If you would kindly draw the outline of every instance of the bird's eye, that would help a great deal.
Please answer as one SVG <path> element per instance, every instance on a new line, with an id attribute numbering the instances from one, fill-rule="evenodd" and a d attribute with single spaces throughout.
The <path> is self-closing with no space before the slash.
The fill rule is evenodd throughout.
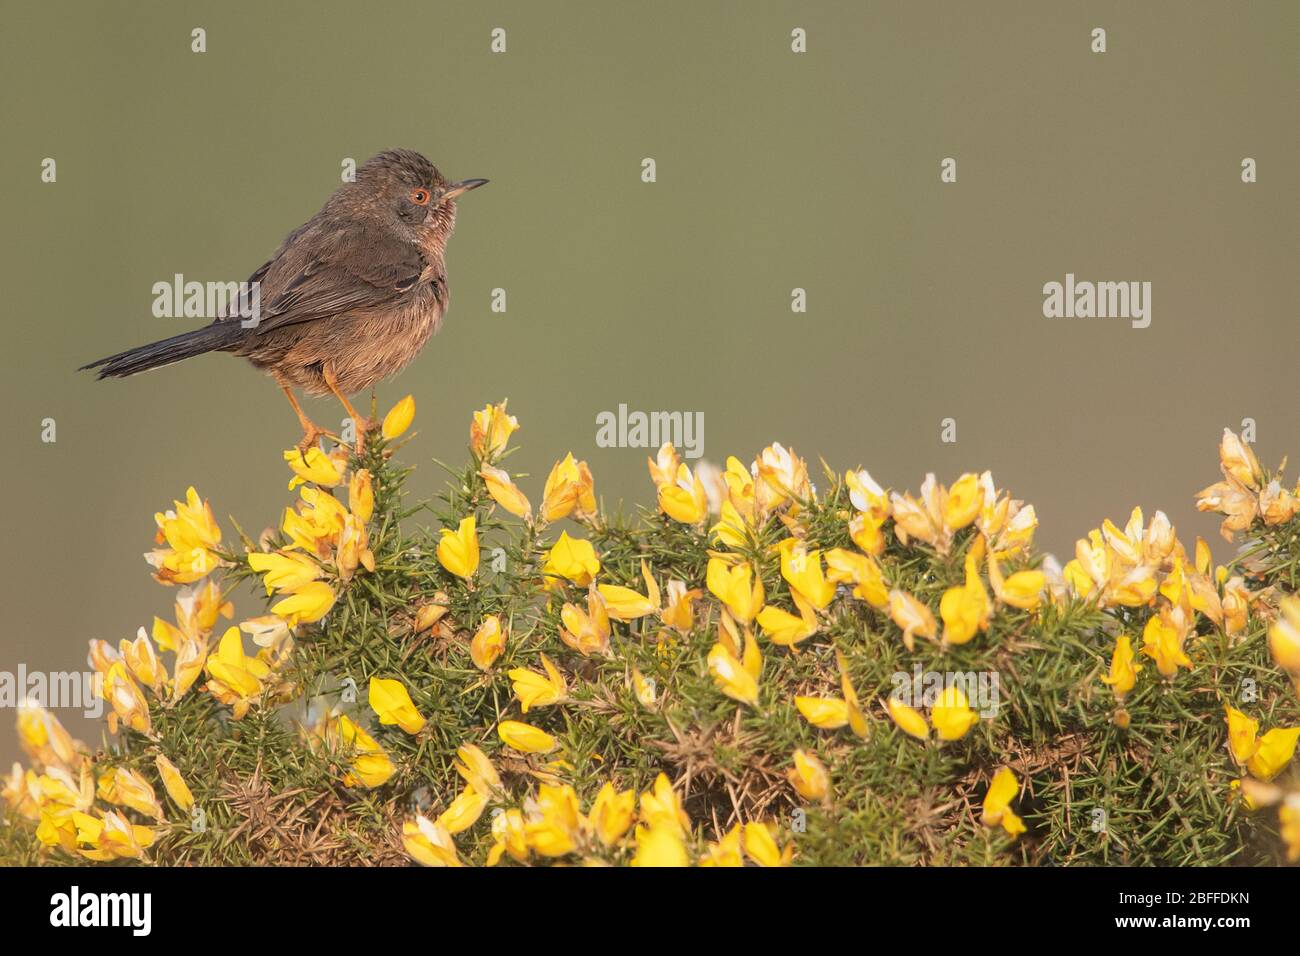
<path id="1" fill-rule="evenodd" d="M 427 205 L 430 199 L 430 193 L 427 189 L 421 188 L 417 188 L 412 192 L 410 197 L 412 202 L 422 206 Z"/>

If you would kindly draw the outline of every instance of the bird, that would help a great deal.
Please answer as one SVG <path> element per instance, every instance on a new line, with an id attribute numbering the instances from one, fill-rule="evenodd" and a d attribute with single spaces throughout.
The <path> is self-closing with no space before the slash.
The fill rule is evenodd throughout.
<path id="1" fill-rule="evenodd" d="M 97 370 L 97 379 L 128 377 L 210 352 L 227 352 L 242 357 L 272 377 L 288 399 L 304 432 L 296 447 L 301 455 L 330 433 L 311 422 L 294 395 L 295 387 L 312 396 L 335 395 L 355 425 L 357 455 L 374 423 L 357 413 L 348 397 L 404 369 L 440 327 L 449 302 L 444 254 L 455 224 L 458 198 L 488 183 L 486 179 L 447 180 L 430 160 L 412 149 L 383 150 L 357 167 L 354 180 L 341 184 L 313 217 L 287 235 L 272 257 L 250 276 L 246 288 L 259 290 L 251 322 L 234 314 L 220 315 L 208 325 L 94 361 L 78 370 Z"/>

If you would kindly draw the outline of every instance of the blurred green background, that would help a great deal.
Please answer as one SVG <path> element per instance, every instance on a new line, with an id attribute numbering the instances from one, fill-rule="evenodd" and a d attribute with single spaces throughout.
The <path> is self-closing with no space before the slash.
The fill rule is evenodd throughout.
<path id="1" fill-rule="evenodd" d="M 885 485 L 914 489 L 929 469 L 948 481 L 963 470 L 991 468 L 999 484 L 1038 506 L 1041 543 L 1067 559 L 1077 536 L 1136 505 L 1167 510 L 1187 542 L 1217 525 L 1192 510 L 1192 492 L 1216 479 L 1215 445 L 1222 429 L 1253 417 L 1266 464 L 1300 451 L 1296 403 L 1297 6 L 1294 2 L 1000 3 L 548 2 L 4 3 L 0 48 L 4 409 L 9 421 L 4 487 L 0 670 L 81 668 L 88 638 L 116 641 L 169 610 L 174 593 L 153 583 L 140 554 L 150 547 L 154 514 L 192 484 L 252 533 L 275 521 L 289 498 L 280 452 L 299 436 L 294 416 L 270 380 L 230 355 L 209 356 L 125 381 L 96 382 L 79 364 L 198 324 L 151 316 L 152 284 L 179 272 L 198 280 L 242 280 L 338 186 L 341 164 L 397 145 L 424 151 L 450 176 L 493 180 L 463 201 L 448 264 L 453 304 L 443 329 L 411 368 L 379 390 L 383 408 L 410 391 L 418 404 L 414 491 L 431 493 L 442 479 L 431 457 L 461 461 L 471 410 L 505 396 L 523 424 L 512 466 L 533 472 L 523 484 L 536 503 L 548 467 L 568 449 L 590 462 L 604 501 L 653 502 L 643 450 L 596 448 L 595 415 L 619 407 L 704 412 L 706 458 L 751 457 L 773 439 L 841 467 L 864 465 Z M 1081 279 L 1153 282 L 1153 324 L 1043 318 L 1041 287 L 1070 271 Z M 939 162 L 957 158 L 958 183 L 940 184 Z M 1259 183 L 1239 181 L 1244 156 L 1259 161 Z M 791 288 L 807 289 L 808 313 L 790 313 Z M 1090 53 L 1090 30 L 1107 29 L 1108 53 Z M 307 408 L 323 424 L 342 414 L 319 400 Z M 941 419 L 957 419 L 958 442 L 940 443 Z M 62 712 L 72 729 L 97 741 L 98 728 Z M 40 182 L 42 158 L 57 159 L 57 184 Z M 790 52 L 792 28 L 807 30 L 808 53 Z M 12 733 L 0 726 L 0 758 L 18 753 Z M 207 30 L 207 53 L 190 52 L 192 28 Z M 507 53 L 489 52 L 494 27 L 507 30 Z M 640 182 L 642 158 L 656 159 L 658 182 Z M 490 312 L 494 287 L 507 289 L 508 312 Z M 41 421 L 57 420 L 57 443 L 41 443 Z M 261 604 L 241 592 L 236 612 L 250 616 Z"/>

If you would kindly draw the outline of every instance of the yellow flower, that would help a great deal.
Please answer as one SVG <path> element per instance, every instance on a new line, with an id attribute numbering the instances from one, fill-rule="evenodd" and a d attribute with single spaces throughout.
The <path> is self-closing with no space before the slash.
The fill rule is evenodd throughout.
<path id="1" fill-rule="evenodd" d="M 1291 794 L 1284 801 L 1279 810 L 1280 834 L 1287 848 L 1287 858 L 1290 863 L 1300 861 L 1300 794 Z"/>
<path id="2" fill-rule="evenodd" d="M 513 482 L 509 474 L 504 470 L 484 464 L 478 473 L 483 479 L 490 495 L 505 510 L 518 517 L 531 521 L 531 506 L 526 496 Z"/>
<path id="3" fill-rule="evenodd" d="M 796 538 L 787 538 L 778 545 L 781 561 L 781 573 L 791 588 L 817 609 L 824 609 L 834 597 L 836 588 L 834 582 L 827 580 L 823 572 L 820 550 L 808 551 L 803 541 Z"/>
<path id="4" fill-rule="evenodd" d="M 960 645 L 969 642 L 980 629 L 980 620 L 987 606 L 987 599 L 982 588 L 977 581 L 977 588 L 973 589 L 967 585 L 948 588 L 942 596 L 940 603 L 940 615 L 944 622 L 942 641 L 944 645 Z"/>
<path id="5" fill-rule="evenodd" d="M 853 584 L 852 596 L 865 601 L 877 609 L 885 609 L 889 604 L 889 591 L 884 582 L 880 566 L 871 557 L 844 549 L 836 548 L 825 552 L 828 580 L 837 584 Z"/>
<path id="6" fill-rule="evenodd" d="M 459 761 L 453 764 L 454 768 L 470 787 L 490 798 L 496 798 L 502 793 L 502 782 L 495 768 L 481 749 L 472 744 L 463 744 L 456 751 Z"/>
<path id="7" fill-rule="evenodd" d="M 384 440 L 390 441 L 400 436 L 408 429 L 414 418 L 416 407 L 413 397 L 408 394 L 393 406 L 384 417 L 381 427 L 381 434 Z"/>
<path id="8" fill-rule="evenodd" d="M 82 812 L 73 812 L 72 818 L 76 831 L 75 839 L 78 846 L 77 852 L 89 859 L 104 862 L 116 859 L 140 859 L 145 849 L 154 842 L 154 834 L 150 828 L 132 824 L 117 811 L 105 811 L 99 819 Z"/>
<path id="9" fill-rule="evenodd" d="M 366 469 L 358 469 L 352 475 L 349 481 L 349 492 L 348 507 L 351 513 L 364 524 L 368 522 L 373 514 L 374 504 L 373 481 L 371 473 Z"/>
<path id="10" fill-rule="evenodd" d="M 709 843 L 698 862 L 699 867 L 740 867 L 744 865 L 742 852 L 743 824 L 737 823 L 718 841 Z"/>
<path id="11" fill-rule="evenodd" d="M 1013 838 L 1026 831 L 1023 821 L 1010 809 L 1011 802 L 1019 793 L 1020 785 L 1014 773 L 1008 767 L 1002 767 L 997 771 L 992 780 L 983 802 L 981 821 L 986 827 L 995 827 L 999 825 Z"/>
<path id="12" fill-rule="evenodd" d="M 545 484 L 541 515 L 543 521 L 550 523 L 573 514 L 580 519 L 594 515 L 596 508 L 592 477 L 586 462 L 576 462 L 571 452 L 553 467 Z"/>
<path id="13" fill-rule="evenodd" d="M 431 601 L 421 604 L 417 609 L 414 622 L 414 627 L 417 632 L 427 630 L 439 622 L 449 611 L 448 603 L 449 599 L 445 592 L 437 591 L 433 596 Z"/>
<path id="14" fill-rule="evenodd" d="M 848 528 L 851 539 L 862 551 L 869 555 L 878 557 L 885 551 L 886 541 L 883 529 L 884 519 L 877 520 L 866 514 L 855 514 L 849 519 Z"/>
<path id="15" fill-rule="evenodd" d="M 797 616 L 773 605 L 765 605 L 756 616 L 756 622 L 774 643 L 783 646 L 792 647 L 816 633 L 818 628 L 816 617 L 810 606 L 805 604 L 801 609 L 801 615 Z"/>
<path id="16" fill-rule="evenodd" d="M 247 557 L 250 568 L 254 571 L 264 575 L 263 582 L 267 594 L 271 594 L 274 590 L 292 592 L 300 588 L 307 583 L 318 579 L 322 573 L 320 565 L 308 555 L 295 551 L 276 551 L 271 553 L 261 552 L 250 552 Z"/>
<path id="17" fill-rule="evenodd" d="M 936 636 L 937 624 L 933 615 L 928 607 L 909 594 L 899 589 L 893 589 L 889 595 L 890 617 L 903 633 L 903 642 L 910 652 L 914 646 L 914 636 L 919 635 L 932 641 Z"/>
<path id="18" fill-rule="evenodd" d="M 234 719 L 242 719 L 255 699 L 261 695 L 265 680 L 270 676 L 270 668 L 262 659 L 245 656 L 239 627 L 232 626 L 226 630 L 218 646 L 217 653 L 207 657 L 205 669 L 209 677 L 207 689 L 218 700 L 232 707 Z"/>
<path id="19" fill-rule="evenodd" d="M 696 524 L 703 521 L 708 515 L 708 502 L 703 484 L 698 476 L 693 474 L 686 464 L 679 464 L 674 483 L 666 483 L 658 486 L 658 503 L 661 510 L 673 520 L 686 524 Z"/>
<path id="20" fill-rule="evenodd" d="M 556 741 L 554 737 L 534 726 L 522 722 L 506 720 L 498 723 L 498 735 L 504 744 L 516 750 L 526 753 L 548 753 L 555 749 Z"/>
<path id="21" fill-rule="evenodd" d="M 514 691 L 521 704 L 521 711 L 525 714 L 532 708 L 551 705 L 563 700 L 567 690 L 564 678 L 548 657 L 544 653 L 540 655 L 545 674 L 541 674 L 525 668 L 516 668 L 509 671 L 508 676 L 512 682 Z"/>
<path id="22" fill-rule="evenodd" d="M 504 651 L 507 638 L 498 615 L 488 615 L 484 619 L 471 640 L 470 649 L 471 658 L 476 667 L 483 671 L 488 671 Z"/>
<path id="23" fill-rule="evenodd" d="M 793 754 L 794 765 L 787 773 L 787 778 L 797 793 L 806 799 L 820 801 L 829 800 L 830 790 L 829 774 L 825 766 L 815 755 L 801 749 L 796 749 Z"/>
<path id="24" fill-rule="evenodd" d="M 8 808 L 25 819 L 38 821 L 41 817 L 41 803 L 37 775 L 33 769 L 24 769 L 20 763 L 14 762 L 8 775 L 3 778 L 0 794 Z M 93 805 L 93 788 L 86 806 Z"/>
<path id="25" fill-rule="evenodd" d="M 990 551 L 988 558 L 989 580 L 996 598 L 1003 603 L 1022 610 L 1034 611 L 1040 606 L 1043 592 L 1047 583 L 1046 574 L 1040 570 L 1027 570 L 1013 573 L 1010 577 L 1003 577 L 997 557 Z"/>
<path id="26" fill-rule="evenodd" d="M 972 473 L 968 473 L 961 476 L 948 490 L 943 500 L 943 521 L 948 531 L 957 531 L 970 525 L 981 512 L 984 493 L 978 476 Z"/>
<path id="27" fill-rule="evenodd" d="M 1126 574 L 1111 589 L 1111 597 L 1116 604 L 1129 607 L 1139 607 L 1149 604 L 1157 589 L 1157 583 L 1153 569 L 1147 566 L 1139 566 Z"/>
<path id="28" fill-rule="evenodd" d="M 672 443 L 665 441 L 657 452 L 657 457 L 653 459 L 647 458 L 649 473 L 657 490 L 676 481 L 681 462 Z"/>
<path id="29" fill-rule="evenodd" d="M 480 556 L 475 517 L 469 516 L 461 521 L 457 530 L 441 529 L 441 537 L 437 547 L 437 556 L 442 566 L 451 573 L 466 580 L 471 579 L 478 569 Z"/>
<path id="30" fill-rule="evenodd" d="M 729 497 L 721 502 L 720 513 L 720 520 L 711 527 L 709 533 L 712 539 L 727 546 L 735 548 L 743 547 L 750 539 L 750 528 L 748 523 Z"/>
<path id="31" fill-rule="evenodd" d="M 673 788 L 668 776 L 662 772 L 657 775 L 651 791 L 642 793 L 640 799 L 641 821 L 650 826 L 666 826 L 683 837 L 690 829 L 690 821 L 680 797 Z"/>
<path id="32" fill-rule="evenodd" d="M 418 814 L 414 821 L 406 821 L 403 825 L 403 846 L 410 857 L 421 865 L 431 867 L 458 867 L 463 865 L 459 859 L 451 835 L 444 826 Z"/>
<path id="33" fill-rule="evenodd" d="M 1231 477 L 1248 488 L 1258 488 L 1263 478 L 1263 472 L 1252 449 L 1229 429 L 1225 428 L 1219 448 L 1221 468 L 1226 477 Z"/>
<path id="34" fill-rule="evenodd" d="M 845 483 L 850 492 L 850 500 L 856 510 L 882 521 L 890 514 L 889 496 L 864 468 L 857 471 L 849 471 L 845 473 Z"/>
<path id="35" fill-rule="evenodd" d="M 937 736 L 943 740 L 958 740 L 965 736 L 978 720 L 978 713 L 969 707 L 966 695 L 959 687 L 952 685 L 944 688 L 930 709 L 930 717 Z"/>
<path id="36" fill-rule="evenodd" d="M 167 543 L 168 548 L 155 550 L 145 555 L 146 559 L 155 569 L 155 578 L 162 584 L 189 583 L 200 580 L 221 564 L 221 560 L 213 551 L 221 543 L 221 532 L 208 503 L 200 499 L 192 485 L 187 490 L 186 502 L 174 501 L 175 509 L 155 514 L 155 521 L 158 527 L 156 543 Z"/>
<path id="37" fill-rule="evenodd" d="M 153 619 L 152 636 L 159 649 L 175 651 L 188 640 L 204 638 L 215 626 L 218 616 L 233 617 L 233 604 L 224 598 L 218 586 L 209 578 L 202 583 L 180 589 L 174 604 L 175 626 L 157 617 Z"/>
<path id="38" fill-rule="evenodd" d="M 647 680 L 638 668 L 633 666 L 630 674 L 633 691 L 639 703 L 646 708 L 653 708 L 657 700 L 655 683 L 651 680 Z"/>
<path id="39" fill-rule="evenodd" d="M 548 553 L 542 570 L 547 579 L 564 578 L 582 587 L 589 585 L 602 567 L 590 540 L 571 538 L 565 531 Z"/>
<path id="40" fill-rule="evenodd" d="M 616 845 L 631 827 L 635 815 L 636 793 L 632 790 L 618 792 L 611 783 L 606 782 L 598 793 L 588 815 L 589 825 L 603 845 L 610 847 Z"/>
<path id="41" fill-rule="evenodd" d="M 1223 625 L 1225 632 L 1230 635 L 1238 634 L 1245 630 L 1248 624 L 1250 600 L 1250 592 L 1241 576 L 1234 576 L 1225 582 L 1222 603 Z"/>
<path id="42" fill-rule="evenodd" d="M 783 851 L 775 842 L 774 826 L 757 822 L 749 822 L 744 825 L 743 834 L 743 845 L 746 854 L 762 867 L 780 867 L 788 865 L 793 856 L 793 844 L 788 844 Z"/>
<path id="43" fill-rule="evenodd" d="M 1280 615 L 1269 628 L 1268 634 L 1269 648 L 1275 663 L 1290 674 L 1295 680 L 1300 681 L 1300 598 L 1290 594 L 1280 602 Z"/>
<path id="44" fill-rule="evenodd" d="M 978 572 L 978 566 L 983 557 L 984 541 L 982 537 L 976 539 L 965 559 L 965 581 L 963 585 L 947 589 L 940 600 L 940 613 L 945 625 L 942 638 L 943 645 L 959 645 L 969 642 L 978 632 L 987 628 L 991 614 L 991 605 Z"/>
<path id="45" fill-rule="evenodd" d="M 536 797 L 526 809 L 528 817 L 525 827 L 525 838 L 530 849 L 545 857 L 559 857 L 575 851 L 581 835 L 582 819 L 576 793 L 571 786 L 544 785 L 539 786 Z"/>
<path id="46" fill-rule="evenodd" d="M 1259 726 L 1258 721 L 1250 718 L 1242 712 L 1230 706 L 1225 706 L 1229 748 L 1234 759 L 1238 764 L 1245 765 L 1258 749 L 1257 731 Z"/>
<path id="47" fill-rule="evenodd" d="M 605 603 L 609 616 L 615 620 L 627 622 L 650 614 L 659 609 L 657 603 L 628 587 L 601 584 L 598 589 Z"/>
<path id="48" fill-rule="evenodd" d="M 1109 673 L 1101 678 L 1104 683 L 1110 685 L 1117 699 L 1122 700 L 1135 686 L 1137 673 L 1143 669 L 1141 664 L 1135 664 L 1135 658 L 1130 635 L 1123 634 L 1118 637 L 1112 656 Z"/>
<path id="49" fill-rule="evenodd" d="M 467 830 L 478 820 L 488 803 L 487 796 L 480 793 L 471 786 L 466 786 L 438 818 L 436 822 L 444 827 L 449 834 L 456 834 Z"/>
<path id="50" fill-rule="evenodd" d="M 1274 728 L 1268 731 L 1260 738 L 1258 747 L 1247 763 L 1247 768 L 1254 777 L 1263 781 L 1270 781 L 1288 764 L 1294 755 L 1300 736 L 1300 727 L 1292 728 Z"/>
<path id="51" fill-rule="evenodd" d="M 991 551 L 999 557 L 1009 557 L 1027 550 L 1032 543 L 1033 535 L 1038 523 L 1034 507 L 1000 494 L 996 489 L 990 472 L 986 471 L 980 475 L 980 483 L 983 490 L 983 502 L 980 515 L 976 520 L 976 525 L 990 544 Z"/>
<path id="52" fill-rule="evenodd" d="M 498 458 L 506 449 L 510 437 L 519 427 L 517 419 L 507 414 L 505 401 L 498 404 L 485 406 L 482 411 L 475 412 L 471 423 L 470 434 L 470 445 L 475 457 L 481 461 L 489 461 Z"/>
<path id="53" fill-rule="evenodd" d="M 182 811 L 189 812 L 193 806 L 194 802 L 193 794 L 176 767 L 167 757 L 160 753 L 155 756 L 155 764 L 167 792 L 171 798 Z"/>
<path id="54" fill-rule="evenodd" d="M 716 686 L 727 696 L 738 701 L 752 706 L 756 704 L 758 696 L 758 683 L 756 675 L 750 672 L 731 650 L 720 642 L 715 644 L 709 652 L 707 660 L 709 672 Z"/>
<path id="55" fill-rule="evenodd" d="M 283 451 L 283 458 L 295 475 L 288 484 L 288 489 L 292 490 L 305 482 L 310 482 L 327 487 L 333 487 L 342 480 L 343 469 L 346 462 L 325 454 L 319 447 L 313 445 L 307 449 L 305 456 L 296 448 Z"/>
<path id="56" fill-rule="evenodd" d="M 79 747 L 55 715 L 39 704 L 26 701 L 17 706 L 17 728 L 21 747 L 31 758 L 41 764 L 72 768 L 79 759 Z"/>
<path id="57" fill-rule="evenodd" d="M 495 866 L 506 852 L 519 863 L 527 862 L 529 852 L 527 843 L 526 826 L 522 812 L 517 809 L 510 809 L 494 816 L 492 823 L 494 842 L 487 859 L 487 866 Z"/>
<path id="58" fill-rule="evenodd" d="M 767 513 L 787 503 L 793 504 L 792 513 L 797 512 L 799 503 L 812 497 L 812 489 L 808 479 L 806 463 L 791 450 L 787 450 L 777 442 L 762 451 L 754 463 L 753 472 L 757 479 L 754 483 L 754 496 L 760 511 Z"/>
<path id="59" fill-rule="evenodd" d="M 287 549 L 301 549 L 323 559 L 329 557 L 332 548 L 344 527 L 348 514 L 342 503 L 330 494 L 316 487 L 304 486 L 300 491 L 300 500 L 296 509 L 287 508 L 281 526 L 291 542 Z"/>
<path id="60" fill-rule="evenodd" d="M 189 690 L 197 680 L 204 670 L 208 653 L 207 639 L 185 638 L 180 647 L 176 649 L 172 680 L 172 703 L 179 701 Z"/>
<path id="61" fill-rule="evenodd" d="M 918 739 L 925 740 L 929 737 L 930 729 L 923 715 L 897 698 L 891 696 L 886 702 L 887 711 L 897 726 L 906 733 Z"/>
<path id="62" fill-rule="evenodd" d="M 1191 669 L 1192 663 L 1183 650 L 1183 645 L 1186 635 L 1186 631 L 1162 614 L 1149 619 L 1144 629 L 1142 653 L 1155 659 L 1158 672 L 1166 678 L 1173 678 L 1177 673 L 1179 666 Z"/>
<path id="63" fill-rule="evenodd" d="M 566 645 L 586 656 L 608 653 L 611 628 L 604 598 L 596 587 L 589 585 L 586 613 L 573 603 L 566 602 L 561 609 L 562 626 L 559 630 L 559 636 Z"/>
<path id="64" fill-rule="evenodd" d="M 894 521 L 894 531 L 900 542 L 907 546 L 914 539 L 935 547 L 941 554 L 946 554 L 951 543 L 949 533 L 944 527 L 943 508 L 944 491 L 933 474 L 927 474 L 920 490 L 920 499 L 913 498 L 910 493 L 902 495 L 896 493 L 891 496 L 891 508 Z"/>
<path id="65" fill-rule="evenodd" d="M 1289 522 L 1295 515 L 1300 502 L 1289 490 L 1282 488 L 1279 479 L 1272 479 L 1259 494 L 1259 510 L 1266 526 L 1275 526 Z"/>
<path id="66" fill-rule="evenodd" d="M 374 556 L 368 545 L 368 532 L 363 521 L 354 514 L 349 513 L 345 516 L 343 526 L 338 537 L 335 561 L 341 578 L 345 581 L 350 580 L 357 567 L 361 566 L 372 572 L 375 567 Z"/>
<path id="67" fill-rule="evenodd" d="M 344 778 L 344 785 L 354 786 L 358 783 L 371 789 L 381 786 L 395 773 L 396 768 L 382 747 L 368 734 L 345 715 L 338 715 L 329 721 L 328 734 L 334 746 L 350 755 L 352 769 Z"/>
<path id="68" fill-rule="evenodd" d="M 764 604 L 764 591 L 761 579 L 754 574 L 750 565 L 746 561 L 731 566 L 722 558 L 712 557 L 707 566 L 706 581 L 709 591 L 722 602 L 736 619 L 745 624 L 753 621 Z"/>
<path id="69" fill-rule="evenodd" d="M 152 786 L 138 772 L 125 767 L 118 767 L 106 771 L 98 777 L 98 798 L 106 802 L 124 806 L 161 821 L 165 815 Z"/>
<path id="70" fill-rule="evenodd" d="M 22 785 L 27 797 L 35 804 L 36 812 L 35 817 L 43 821 L 53 821 L 59 824 L 66 824 L 74 811 L 89 811 L 94 805 L 96 790 L 89 760 L 82 763 L 79 771 L 76 775 L 70 770 L 54 766 L 46 767 L 43 773 L 23 778 Z M 64 846 L 68 841 L 60 839 L 55 841 Z"/>
<path id="71" fill-rule="evenodd" d="M 659 617 L 664 624 L 684 634 L 691 631 L 694 624 L 693 601 L 702 596 L 699 589 L 687 589 L 685 583 L 679 580 L 670 580 L 667 585 L 665 602 Z"/>
<path id="72" fill-rule="evenodd" d="M 818 698 L 803 696 L 795 696 L 794 701 L 797 708 L 808 722 L 821 729 L 836 729 L 844 726 L 849 722 L 847 701 L 831 698 Z"/>
<path id="73" fill-rule="evenodd" d="M 1260 506 L 1259 490 L 1264 474 L 1249 446 L 1226 428 L 1220 444 L 1220 467 L 1225 480 L 1210 486 L 1197 493 L 1197 509 L 1201 511 L 1216 511 L 1226 516 L 1220 527 L 1221 536 L 1232 542 L 1234 532 L 1247 529 L 1259 514 Z"/>
<path id="74" fill-rule="evenodd" d="M 298 588 L 289 596 L 279 601 L 271 607 L 271 612 L 283 618 L 290 628 L 302 623 L 312 623 L 323 619 L 334 605 L 337 596 L 333 588 L 322 581 L 313 581 Z"/>
<path id="75" fill-rule="evenodd" d="M 687 867 L 690 863 L 682 835 L 670 827 L 662 824 L 647 826 L 638 826 L 635 832 L 636 852 L 629 865 L 637 867 Z"/>
<path id="76" fill-rule="evenodd" d="M 139 733 L 149 736 L 152 732 L 152 723 L 148 704 L 142 692 L 127 670 L 125 664 L 120 660 L 110 665 L 104 676 L 100 692 L 113 708 L 113 713 L 108 719 L 110 733 L 116 733 L 118 721 Z"/>
<path id="77" fill-rule="evenodd" d="M 1225 709 L 1230 753 L 1239 765 L 1244 765 L 1257 780 L 1267 782 L 1277 775 L 1293 757 L 1300 735 L 1300 728 L 1272 728 L 1261 737 L 1257 736 L 1259 722 L 1228 705 Z"/>
<path id="78" fill-rule="evenodd" d="M 410 734 L 418 734 L 426 724 L 426 720 L 419 712 L 412 701 L 406 688 L 401 681 L 394 679 L 382 679 L 372 676 L 369 683 L 368 697 L 370 706 L 379 718 L 381 724 L 387 726 L 397 725 Z"/>

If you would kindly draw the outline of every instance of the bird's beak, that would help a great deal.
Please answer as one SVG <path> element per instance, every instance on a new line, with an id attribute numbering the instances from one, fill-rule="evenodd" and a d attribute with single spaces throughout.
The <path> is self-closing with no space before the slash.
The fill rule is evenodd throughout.
<path id="1" fill-rule="evenodd" d="M 453 199 L 465 193 L 488 183 L 488 179 L 467 179 L 462 181 L 450 184 L 441 197 L 442 201 Z"/>

